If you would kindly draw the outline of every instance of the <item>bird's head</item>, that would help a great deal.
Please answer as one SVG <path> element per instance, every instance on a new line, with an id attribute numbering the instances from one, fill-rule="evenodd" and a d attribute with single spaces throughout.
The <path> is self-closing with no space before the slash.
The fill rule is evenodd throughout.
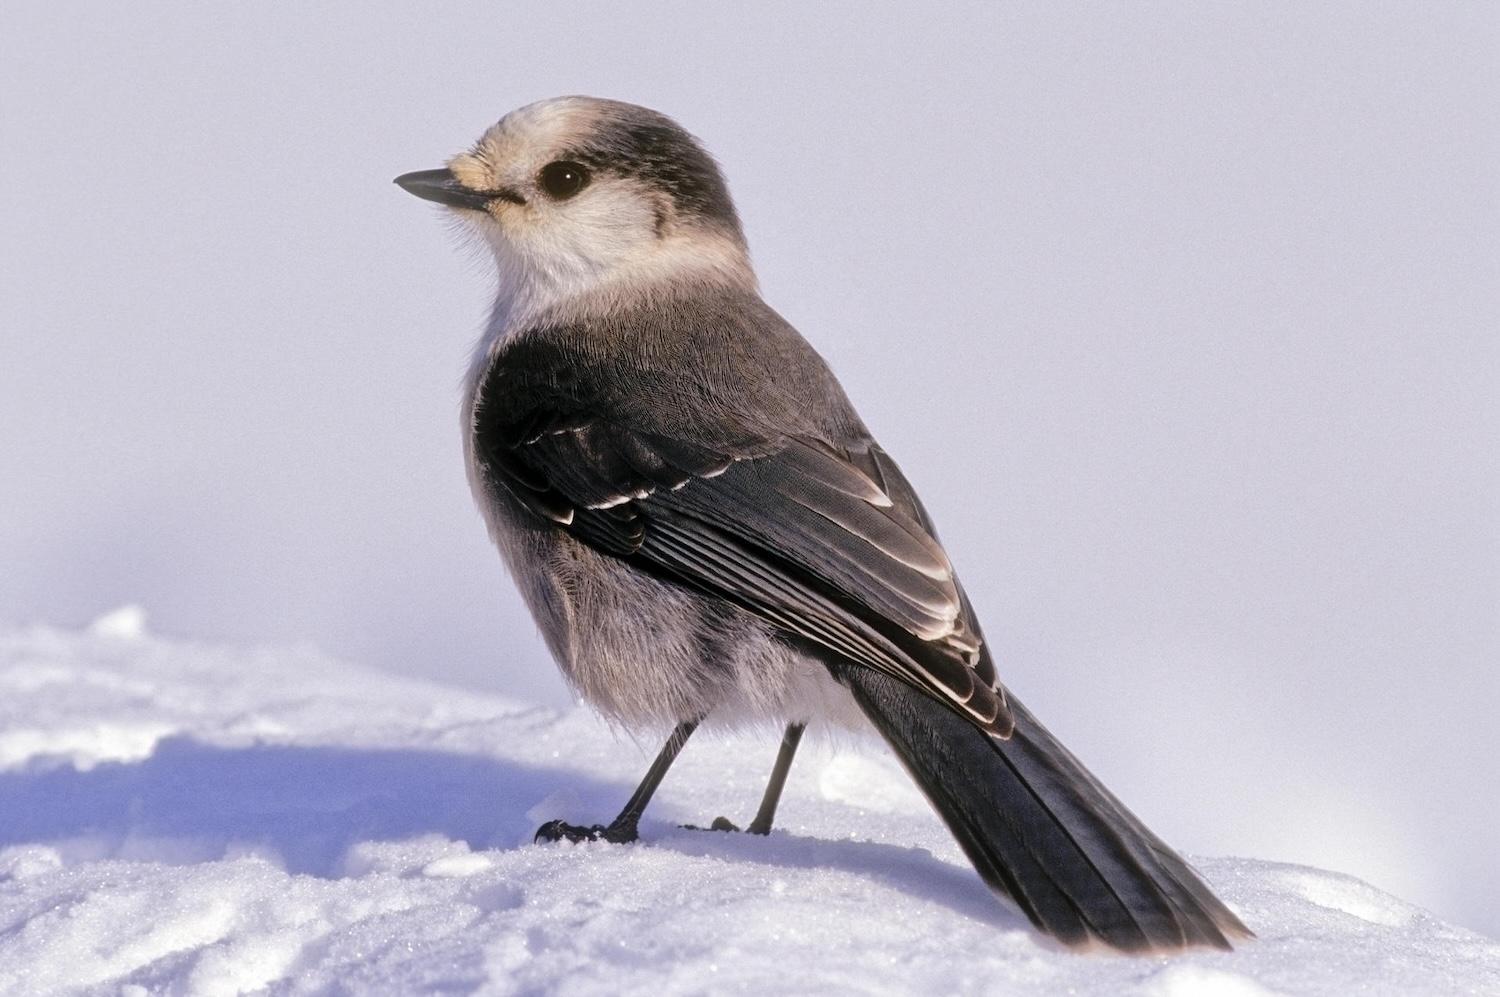
<path id="1" fill-rule="evenodd" d="M 448 207 L 491 248 L 499 267 L 501 297 L 523 302 L 530 311 L 587 299 L 626 297 L 662 282 L 702 281 L 754 287 L 741 227 L 721 172 L 697 140 L 664 114 L 612 100 L 573 96 L 542 101 L 511 112 L 485 132 L 470 150 L 450 159 L 446 168 L 405 174 L 395 181 L 408 192 Z"/>

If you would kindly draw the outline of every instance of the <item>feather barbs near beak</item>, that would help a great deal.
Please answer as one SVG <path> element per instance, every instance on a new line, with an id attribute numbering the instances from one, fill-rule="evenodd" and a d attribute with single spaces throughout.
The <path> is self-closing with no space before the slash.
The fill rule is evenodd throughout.
<path id="1" fill-rule="evenodd" d="M 411 172 L 397 177 L 394 182 L 404 190 L 420 198 L 450 207 L 481 211 L 486 211 L 490 203 L 497 200 L 523 205 L 527 202 L 517 191 L 506 188 L 487 190 L 477 190 L 466 186 L 457 179 L 450 169 L 440 169 Z"/>

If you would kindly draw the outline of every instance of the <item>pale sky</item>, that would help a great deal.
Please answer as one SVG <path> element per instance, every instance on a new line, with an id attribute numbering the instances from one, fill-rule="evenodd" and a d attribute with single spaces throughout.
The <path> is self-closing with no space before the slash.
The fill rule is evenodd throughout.
<path id="1" fill-rule="evenodd" d="M 1460 922 L 1500 935 L 1500 767 L 1495 750 L 1500 691 L 1500 14 L 1492 4 L 1204 5 L 837 5 L 485 6 L 66 4 L 9 0 L 0 17 L 0 620 L 76 625 L 127 601 L 144 605 L 160 633 L 254 643 L 310 642 L 351 660 L 558 705 L 568 698 L 470 504 L 460 457 L 457 385 L 492 291 L 485 262 L 465 253 L 438 213 L 390 184 L 397 173 L 439 166 L 511 107 L 562 93 L 588 93 L 653 105 L 701 136 L 727 170 L 768 300 L 820 348 L 931 508 L 1015 692 L 1165 838 L 1189 852 L 1301 861 L 1353 873 Z"/>

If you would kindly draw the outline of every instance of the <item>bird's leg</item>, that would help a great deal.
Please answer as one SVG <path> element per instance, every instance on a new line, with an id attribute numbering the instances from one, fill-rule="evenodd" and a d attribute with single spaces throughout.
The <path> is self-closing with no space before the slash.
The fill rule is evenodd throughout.
<path id="1" fill-rule="evenodd" d="M 772 772 L 757 813 L 746 830 L 751 834 L 768 835 L 772 827 L 782 791 L 794 757 L 805 729 L 805 723 L 792 723 L 786 728 Z M 738 827 L 722 816 L 715 819 L 710 826 L 711 830 L 738 831 Z"/>
<path id="2" fill-rule="evenodd" d="M 769 780 L 759 808 L 756 815 L 747 829 L 752 834 L 769 835 L 782 792 L 794 757 L 805 729 L 805 724 L 793 723 L 787 727 Z"/>
<path id="3" fill-rule="evenodd" d="M 574 842 L 604 840 L 614 843 L 627 843 L 638 839 L 637 823 L 649 801 L 683 746 L 701 721 L 691 720 L 679 724 L 672 733 L 624 808 L 609 826 L 595 825 L 587 827 L 569 824 L 561 820 L 550 821 L 537 830 L 534 840 L 538 842 L 565 840 Z"/>

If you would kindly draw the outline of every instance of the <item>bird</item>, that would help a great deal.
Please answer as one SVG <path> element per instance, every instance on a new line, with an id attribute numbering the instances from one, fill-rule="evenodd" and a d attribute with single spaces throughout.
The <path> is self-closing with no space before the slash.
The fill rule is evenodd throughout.
<path id="1" fill-rule="evenodd" d="M 496 297 L 465 377 L 461 420 L 468 481 L 488 530 L 563 675 L 582 700 L 625 730 L 671 732 L 637 789 L 610 824 L 545 823 L 536 841 L 637 841 L 640 816 L 688 739 L 704 720 L 766 724 L 784 731 L 768 784 L 747 832 L 769 834 L 794 755 L 809 723 L 874 730 L 888 743 L 989 887 L 1018 907 L 1039 932 L 1067 946 L 1144 953 L 1200 946 L 1225 949 L 1252 933 L 1195 872 L 1100 783 L 999 680 L 992 651 L 929 515 L 897 464 L 871 435 L 823 357 L 761 297 L 741 222 L 721 169 L 700 141 L 660 111 L 610 99 L 565 95 L 510 111 L 443 168 L 402 174 L 394 182 L 413 195 L 443 206 L 495 261 Z M 710 827 L 739 830 L 721 816 Z"/>

